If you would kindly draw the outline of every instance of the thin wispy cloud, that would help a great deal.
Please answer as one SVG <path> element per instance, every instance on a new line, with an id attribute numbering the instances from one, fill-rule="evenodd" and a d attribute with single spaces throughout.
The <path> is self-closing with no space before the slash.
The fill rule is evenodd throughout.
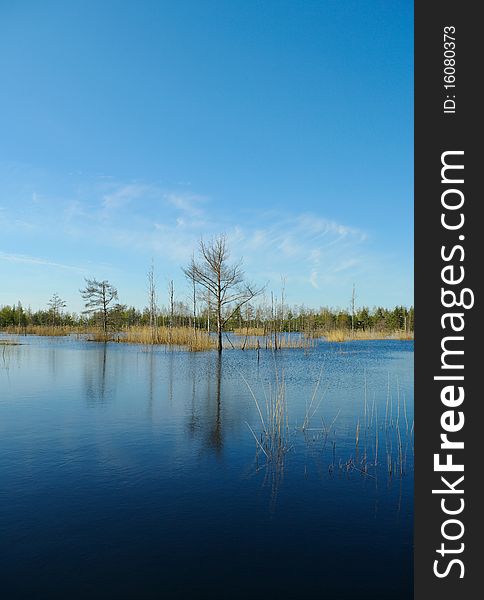
<path id="1" fill-rule="evenodd" d="M 63 269 L 83 273 L 87 272 L 85 268 L 83 268 L 46 259 L 40 257 L 18 254 L 6 253 L 0 251 L 0 260 L 12 263 L 24 264 L 38 266 L 49 267 L 53 267 L 57 269 Z"/>
<path id="2" fill-rule="evenodd" d="M 353 259 L 346 260 L 337 265 L 333 270 L 333 273 L 340 273 L 347 270 L 357 266 L 361 263 L 358 259 L 352 258 Z"/>
<path id="3" fill-rule="evenodd" d="M 164 196 L 168 203 L 181 212 L 191 217 L 199 217 L 203 215 L 203 211 L 200 205 L 207 201 L 206 197 L 192 194 L 180 193 L 169 193 Z"/>
<path id="4" fill-rule="evenodd" d="M 117 209 L 122 207 L 141 197 L 149 191 L 149 187 L 139 184 L 127 184 L 118 187 L 111 192 L 104 195 L 102 202 L 105 209 Z"/>
<path id="5" fill-rule="evenodd" d="M 279 290 L 281 275 L 286 277 L 288 298 L 309 303 L 314 295 L 326 294 L 329 289 L 347 288 L 354 281 L 363 281 L 370 272 L 374 275 L 385 271 L 385 256 L 375 253 L 367 232 L 350 224 L 328 219 L 323 214 L 309 211 L 269 210 L 243 207 L 239 210 L 216 203 L 206 195 L 184 190 L 168 190 L 157 184 L 146 182 L 125 182 L 95 177 L 54 196 L 38 187 L 28 216 L 30 225 L 23 223 L 24 214 L 11 201 L 7 210 L 0 210 L 0 222 L 8 217 L 11 232 L 19 234 L 36 249 L 47 245 L 49 259 L 31 252 L 13 252 L 5 245 L 0 259 L 5 263 L 41 266 L 55 270 L 66 269 L 85 274 L 87 270 L 74 265 L 81 262 L 89 266 L 89 274 L 106 273 L 102 276 L 131 279 L 129 273 L 143 274 L 152 257 L 162 280 L 176 279 L 180 290 L 185 284 L 181 270 L 198 246 L 200 238 L 208 239 L 221 233 L 226 234 L 234 260 L 243 257 L 244 267 L 250 280 Z M 53 230 L 56 234 L 56 250 L 50 242 Z"/>
<path id="6" fill-rule="evenodd" d="M 358 262 L 351 254 L 368 239 L 367 234 L 359 229 L 308 212 L 293 215 L 271 211 L 270 225 L 260 227 L 266 218 L 263 212 L 254 212 L 242 222 L 234 222 L 234 217 L 227 211 L 217 210 L 215 215 L 210 213 L 211 204 L 206 196 L 192 193 L 167 191 L 158 186 L 142 183 L 126 183 L 110 180 L 107 191 L 103 182 L 88 189 L 87 198 L 81 197 L 61 203 L 61 208 L 56 201 L 50 216 L 48 209 L 49 201 L 44 202 L 41 218 L 43 226 L 49 229 L 55 220 L 58 225 L 58 212 L 63 216 L 64 233 L 72 239 L 95 242 L 97 246 L 109 247 L 124 252 L 137 252 L 139 256 L 152 255 L 168 262 L 170 266 L 175 263 L 182 264 L 187 261 L 202 237 L 208 238 L 222 232 L 226 234 L 235 256 L 243 256 L 254 278 L 265 279 L 269 273 L 287 274 L 289 279 L 318 289 L 322 280 L 337 272 L 357 266 Z M 12 254 L 20 262 L 36 261 L 53 266 L 58 263 Z"/>
<path id="7" fill-rule="evenodd" d="M 14 232 L 18 231 L 23 232 L 27 232 L 31 231 L 36 228 L 34 223 L 23 218 L 19 218 L 11 215 L 11 211 L 6 208 L 2 206 L 0 209 L 0 231 L 4 233 L 9 232 Z"/>

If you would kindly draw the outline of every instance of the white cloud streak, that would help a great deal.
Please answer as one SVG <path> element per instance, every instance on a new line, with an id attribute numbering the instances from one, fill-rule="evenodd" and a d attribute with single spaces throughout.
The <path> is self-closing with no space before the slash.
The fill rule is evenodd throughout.
<path id="1" fill-rule="evenodd" d="M 153 256 L 167 276 L 177 272 L 189 259 L 202 236 L 206 239 L 221 233 L 226 233 L 234 258 L 243 257 L 246 270 L 249 278 L 279 287 L 281 274 L 286 276 L 288 286 L 295 286 L 304 297 L 304 290 L 318 290 L 329 284 L 364 275 L 368 263 L 374 265 L 378 258 L 369 254 L 367 233 L 357 228 L 330 220 L 313 213 L 286 214 L 274 210 L 269 213 L 255 210 L 243 214 L 214 204 L 205 196 L 183 191 L 170 191 L 156 185 L 134 182 L 123 183 L 110 179 L 106 181 L 97 179 L 91 186 L 66 198 L 49 202 L 48 195 L 42 191 L 42 208 L 30 218 L 37 233 L 55 231 L 75 257 L 85 248 L 82 261 L 93 261 L 95 256 L 103 256 L 103 248 L 111 251 L 110 261 L 116 260 L 121 268 L 124 256 L 132 262 L 138 254 L 140 263 Z M 0 253 L 0 259 L 5 261 L 86 272 L 82 269 L 52 260 L 20 254 Z M 10 227 L 26 228 L 14 214 L 9 221 Z"/>
<path id="2" fill-rule="evenodd" d="M 12 263 L 28 264 L 29 265 L 51 267 L 79 272 L 80 273 L 87 273 L 86 269 L 79 267 L 53 261 L 38 257 L 19 254 L 0 252 L 0 260 Z"/>

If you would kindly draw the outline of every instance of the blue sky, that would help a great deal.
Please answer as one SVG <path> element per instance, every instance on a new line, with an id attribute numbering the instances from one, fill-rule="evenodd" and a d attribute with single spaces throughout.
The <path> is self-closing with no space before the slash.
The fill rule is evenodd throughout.
<path id="1" fill-rule="evenodd" d="M 248 277 L 278 292 L 285 276 L 287 302 L 316 307 L 324 305 L 348 307 L 353 282 L 361 306 L 408 304 L 413 303 L 413 3 L 409 1 L 211 1 L 27 1 L 0 0 L 0 305 L 19 301 L 34 308 L 44 307 L 54 290 L 67 300 L 70 311 L 83 309 L 79 291 L 85 276 L 110 279 L 118 288 L 122 303 L 146 305 L 146 273 L 154 260 L 161 304 L 166 302 L 168 280 L 174 279 L 178 298 L 183 301 L 188 292 L 180 267 L 186 264 L 201 235 L 207 238 L 222 231 L 227 235 L 234 258 L 243 257 Z"/>

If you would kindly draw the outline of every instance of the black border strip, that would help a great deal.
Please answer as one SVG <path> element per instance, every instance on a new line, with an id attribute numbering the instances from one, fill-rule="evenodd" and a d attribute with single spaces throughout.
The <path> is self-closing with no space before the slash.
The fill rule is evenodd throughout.
<path id="1" fill-rule="evenodd" d="M 484 572 L 480 557 L 483 551 L 481 544 L 482 522 L 481 517 L 484 459 L 480 442 L 484 439 L 483 394 L 480 388 L 479 373 L 484 371 L 479 312 L 482 291 L 483 255 L 481 244 L 484 234 L 479 216 L 484 201 L 482 189 L 478 189 L 484 168 L 479 164 L 483 153 L 479 146 L 482 127 L 482 103 L 477 90 L 482 77 L 483 30 L 477 14 L 479 3 L 446 0 L 434 3 L 422 1 L 415 4 L 415 293 L 416 319 L 415 370 L 415 599 L 420 600 L 475 599 L 482 594 L 480 579 Z M 449 434 L 447 439 L 464 442 L 464 449 L 441 450 L 442 413 L 452 409 L 454 422 L 459 424 L 459 411 L 465 419 L 463 429 Z M 442 308 L 441 288 L 453 290 L 458 296 L 464 287 L 472 290 L 476 301 L 473 308 Z M 455 28 L 446 30 L 455 40 L 455 88 L 444 88 L 444 50 L 453 49 L 451 44 L 444 48 L 444 27 Z M 441 390 L 447 385 L 463 386 L 465 397 L 460 406 L 445 407 L 441 399 Z M 440 462 L 446 462 L 449 451 L 454 464 L 463 464 L 464 472 L 434 471 L 434 454 L 440 453 Z M 445 312 L 458 312 L 464 315 L 465 326 L 461 333 L 453 332 L 448 318 L 443 329 L 441 319 Z M 454 368 L 442 369 L 442 339 L 447 336 L 462 336 L 462 340 L 448 340 L 445 347 L 465 351 L 462 355 L 448 355 L 445 360 Z M 463 151 L 462 155 L 446 155 L 446 162 L 463 165 L 463 170 L 450 169 L 444 172 L 445 179 L 453 180 L 442 183 L 442 152 Z M 447 265 L 455 265 L 444 274 L 456 278 L 464 267 L 465 278 L 461 284 L 443 284 L 441 270 Z M 455 203 L 463 195 L 464 203 L 461 209 L 448 211 L 442 207 L 442 193 L 457 188 L 444 197 Z M 464 493 L 433 494 L 432 490 L 446 489 L 442 476 L 452 484 L 463 475 L 465 480 L 454 486 Z M 460 229 L 446 231 L 441 222 L 442 212 L 450 222 L 459 223 L 461 211 L 466 221 Z M 444 260 L 440 254 L 443 245 L 447 257 L 458 244 L 463 247 L 465 255 L 457 248 L 451 260 Z M 458 522 L 443 524 L 448 519 L 460 520 L 464 529 L 460 539 L 446 540 L 442 534 L 458 537 L 462 530 Z M 463 381 L 436 380 L 433 376 L 464 376 Z M 455 112 L 444 112 L 445 100 L 455 100 Z M 451 510 L 461 509 L 461 498 L 464 502 L 462 513 L 445 515 L 441 505 Z M 435 575 L 434 568 L 442 574 L 449 570 L 446 576 L 440 578 Z M 445 555 L 436 552 L 445 544 Z M 445 109 L 452 111 L 452 102 L 447 102 Z M 466 293 L 465 300 L 469 303 L 471 295 Z"/>

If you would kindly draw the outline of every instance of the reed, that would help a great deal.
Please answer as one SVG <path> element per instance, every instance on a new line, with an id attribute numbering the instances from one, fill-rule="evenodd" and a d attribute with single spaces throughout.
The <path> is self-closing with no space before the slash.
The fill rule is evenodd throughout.
<path id="1" fill-rule="evenodd" d="M 322 389 L 324 381 L 322 368 L 312 394 L 307 397 L 303 425 L 289 429 L 284 378 L 284 373 L 278 374 L 270 385 L 268 393 L 264 390 L 264 402 L 259 401 L 245 378 L 241 375 L 248 388 L 256 406 L 260 424 L 259 430 L 248 425 L 256 444 L 257 470 L 264 468 L 267 476 L 273 483 L 278 481 L 283 472 L 286 454 L 291 447 L 290 441 L 297 443 L 301 432 L 304 436 L 304 443 L 318 463 L 322 459 L 327 443 L 331 443 L 332 453 L 328 467 L 330 475 L 337 474 L 349 476 L 354 471 L 377 482 L 380 476 L 386 473 L 389 483 L 396 478 L 402 479 L 406 476 L 407 462 L 407 447 L 412 448 L 414 426 L 409 427 L 405 395 L 397 378 L 395 417 L 393 409 L 393 391 L 390 385 L 390 375 L 386 392 L 386 407 L 384 401 L 380 410 L 386 414 L 380 416 L 374 393 L 370 396 L 367 374 L 365 371 L 360 408 L 356 417 L 356 427 L 354 431 L 354 450 L 351 456 L 337 456 L 337 448 L 347 448 L 351 429 L 343 428 L 343 444 L 340 444 L 334 424 L 339 416 L 341 409 L 339 409 L 329 428 L 321 415 L 322 427 L 313 426 L 311 422 L 320 408 L 327 389 Z M 321 449 L 316 449 L 315 442 L 322 442 Z M 260 466 L 258 457 L 265 457 L 264 463 Z M 290 437 L 290 430 L 296 438 Z M 402 430 L 402 421 L 406 424 Z"/>
<path id="2" fill-rule="evenodd" d="M 112 341 L 114 338 L 113 334 L 105 333 L 102 329 L 93 329 L 88 332 L 87 337 L 88 341 L 97 342 L 103 342 Z"/>
<path id="3" fill-rule="evenodd" d="M 286 393 L 286 389 L 283 370 L 280 375 L 276 371 L 274 384 L 270 384 L 267 393 L 263 385 L 264 404 L 259 401 L 250 385 L 241 373 L 241 377 L 246 384 L 256 406 L 260 421 L 260 431 L 258 436 L 248 422 L 247 424 L 256 442 L 257 447 L 264 455 L 269 463 L 278 464 L 281 466 L 284 456 L 290 449 L 288 416 L 287 412 Z"/>
<path id="4" fill-rule="evenodd" d="M 55 336 L 67 336 L 71 334 L 84 333 L 88 333 L 87 329 L 81 327 L 69 326 L 36 325 L 28 325 L 24 326 L 9 327 L 2 329 L 2 331 L 9 334 L 22 335 Z"/>
<path id="5" fill-rule="evenodd" d="M 332 330 L 321 330 L 313 332 L 311 336 L 315 338 L 326 338 L 327 341 L 332 342 L 342 342 L 364 340 L 383 340 L 387 339 L 400 340 L 413 340 L 414 338 L 413 332 L 408 332 L 401 330 L 357 330 L 353 331 L 346 329 L 334 329 Z"/>
<path id="6" fill-rule="evenodd" d="M 247 336 L 251 337 L 256 336 L 266 336 L 266 329 L 262 327 L 244 327 L 240 328 L 235 328 L 232 333 L 237 336 Z"/>
<path id="7" fill-rule="evenodd" d="M 375 468 L 378 464 L 378 450 L 379 446 L 378 427 L 378 414 L 376 406 L 375 409 L 375 420 L 376 424 L 375 429 L 375 462 L 374 460 Z"/>
<path id="8" fill-rule="evenodd" d="M 316 335 L 315 337 L 326 337 L 326 340 L 330 342 L 335 342 L 339 343 L 347 341 L 348 337 L 347 336 L 347 332 L 343 330 L 333 330 L 328 332 L 326 332 L 323 336 L 322 332 L 320 335 Z"/>
<path id="9" fill-rule="evenodd" d="M 216 345 L 214 341 L 206 331 L 195 330 L 191 327 L 164 327 L 152 328 L 148 326 L 133 326 L 124 328 L 120 331 L 113 331 L 105 334 L 102 328 L 97 327 L 50 326 L 44 325 L 18 327 L 6 329 L 5 333 L 20 335 L 56 336 L 81 335 L 86 336 L 89 341 L 101 342 L 112 341 L 123 343 L 150 345 L 168 345 L 182 347 L 192 351 L 199 351 L 215 349 Z"/>
<path id="10" fill-rule="evenodd" d="M 125 343 L 149 345 L 165 345 L 182 347 L 191 351 L 202 351 L 216 349 L 216 340 L 205 331 L 193 329 L 192 327 L 159 327 L 155 329 L 148 327 L 132 327 L 117 335 L 116 341 Z"/>
<path id="11" fill-rule="evenodd" d="M 314 405 L 318 390 L 320 385 L 322 373 L 322 367 L 317 381 L 309 405 L 306 400 L 306 407 L 305 416 L 302 428 L 304 430 L 308 428 L 312 417 L 315 413 L 319 406 L 322 400 L 322 396 L 313 410 L 313 405 Z"/>
<path id="12" fill-rule="evenodd" d="M 0 369 L 5 369 L 8 373 L 12 355 L 13 347 L 21 344 L 14 338 L 10 339 L 0 339 Z"/>
<path id="13" fill-rule="evenodd" d="M 237 349 L 247 350 L 251 349 L 260 350 L 264 349 L 269 350 L 292 349 L 309 349 L 314 347 L 314 340 L 301 335 L 293 335 L 285 333 L 277 335 L 275 339 L 274 335 L 254 336 L 247 336 L 243 338 L 239 336 L 232 340 L 229 339 L 230 348 Z"/>
<path id="14" fill-rule="evenodd" d="M 103 328 L 92 326 L 67 326 L 32 325 L 23 327 L 14 327 L 2 329 L 5 333 L 19 335 L 58 336 L 78 335 L 86 336 L 89 341 L 103 342 L 110 341 L 133 344 L 174 346 L 192 351 L 202 351 L 211 350 L 217 347 L 216 340 L 204 329 L 196 329 L 189 326 L 161 327 L 139 326 L 130 326 L 104 333 Z M 314 346 L 314 341 L 301 335 L 284 334 L 277 334 L 276 340 L 273 335 L 257 336 L 235 336 L 231 340 L 227 335 L 225 345 L 226 349 L 258 350 L 293 349 L 308 349 Z"/>

